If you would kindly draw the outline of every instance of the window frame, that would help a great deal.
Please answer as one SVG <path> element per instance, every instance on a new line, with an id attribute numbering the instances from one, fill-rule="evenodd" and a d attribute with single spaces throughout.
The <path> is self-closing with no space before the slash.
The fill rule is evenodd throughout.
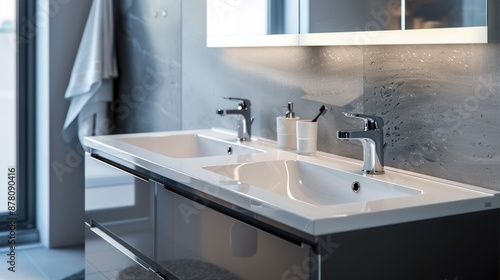
<path id="1" fill-rule="evenodd" d="M 36 0 L 26 0 L 24 1 L 17 1 L 16 30 L 16 106 L 16 138 L 17 142 L 16 153 L 16 164 L 17 208 L 15 220 L 10 219 L 9 213 L 0 215 L 0 246 L 9 244 L 8 240 L 10 233 L 8 222 L 15 221 L 15 244 L 40 241 L 36 225 L 36 175 L 35 171 L 36 163 L 35 159 L 36 135 L 36 33 Z M 4 171 L 4 176 L 7 176 L 7 171 Z"/>

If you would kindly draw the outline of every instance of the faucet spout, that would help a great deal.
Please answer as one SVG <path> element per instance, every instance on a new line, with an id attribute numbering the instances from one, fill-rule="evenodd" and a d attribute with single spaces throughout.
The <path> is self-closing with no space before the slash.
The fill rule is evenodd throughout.
<path id="1" fill-rule="evenodd" d="M 346 116 L 362 119 L 365 121 L 365 128 L 362 130 L 338 131 L 336 137 L 344 141 L 355 140 L 361 141 L 363 148 L 363 156 L 364 160 L 363 171 L 367 174 L 371 174 L 375 175 L 384 173 L 384 143 L 383 126 L 384 124 L 382 118 L 374 116 L 350 113 L 345 113 Z"/>
<path id="2" fill-rule="evenodd" d="M 251 117 L 251 104 L 249 100 L 232 97 L 225 97 L 225 99 L 231 100 L 235 100 L 240 101 L 237 109 L 219 109 L 215 112 L 220 116 L 233 115 L 239 115 L 238 122 L 238 141 L 251 141 L 251 126 L 253 122 L 254 118 Z"/>
<path id="3" fill-rule="evenodd" d="M 217 114 L 221 116 L 230 115 L 240 115 L 244 116 L 244 112 L 241 111 L 243 110 L 233 109 L 218 109 L 217 112 Z"/>

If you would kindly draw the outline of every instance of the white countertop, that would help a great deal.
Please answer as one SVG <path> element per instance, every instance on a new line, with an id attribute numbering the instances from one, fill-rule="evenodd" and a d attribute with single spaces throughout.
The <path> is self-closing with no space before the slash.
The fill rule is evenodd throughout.
<path id="1" fill-rule="evenodd" d="M 266 152 L 248 154 L 193 158 L 172 158 L 132 145 L 120 140 L 124 138 L 186 134 L 200 134 L 216 138 L 230 140 L 235 138 L 235 132 L 218 129 L 199 130 L 117 135 L 86 137 L 84 144 L 89 148 L 100 151 L 136 165 L 210 195 L 301 231 L 314 236 L 441 217 L 500 208 L 500 193 L 496 191 L 387 167 L 385 174 L 376 175 L 373 179 L 420 190 L 422 194 L 388 199 L 332 205 L 317 206 L 292 200 L 285 196 L 273 193 L 257 187 L 248 186 L 244 188 L 228 178 L 203 169 L 204 166 L 221 165 L 250 162 L 280 160 L 298 160 L 330 168 L 338 169 L 362 176 L 362 162 L 360 161 L 325 153 L 319 152 L 314 156 L 301 156 L 292 151 L 277 150 L 275 141 L 260 139 L 239 144 L 263 150 Z"/>

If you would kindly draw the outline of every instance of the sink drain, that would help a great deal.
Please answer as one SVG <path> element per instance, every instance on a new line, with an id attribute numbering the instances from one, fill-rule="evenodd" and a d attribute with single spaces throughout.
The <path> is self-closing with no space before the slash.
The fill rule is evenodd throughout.
<path id="1" fill-rule="evenodd" d="M 227 150 L 227 154 L 230 155 L 232 154 L 233 150 L 231 146 L 228 146 Z"/>
<path id="2" fill-rule="evenodd" d="M 357 181 L 354 181 L 351 186 L 352 191 L 356 193 L 359 192 L 360 188 L 361 188 L 361 184 Z"/>

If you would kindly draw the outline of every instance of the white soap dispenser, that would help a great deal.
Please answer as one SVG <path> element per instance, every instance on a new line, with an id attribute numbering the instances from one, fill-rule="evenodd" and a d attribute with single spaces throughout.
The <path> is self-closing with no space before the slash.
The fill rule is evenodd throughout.
<path id="1" fill-rule="evenodd" d="M 300 117 L 296 117 L 293 111 L 293 102 L 288 102 L 287 106 L 286 106 L 288 110 L 284 116 L 277 117 L 277 147 L 281 149 L 288 150 L 296 150 L 297 145 L 296 134 L 296 123 L 299 118 Z"/>

